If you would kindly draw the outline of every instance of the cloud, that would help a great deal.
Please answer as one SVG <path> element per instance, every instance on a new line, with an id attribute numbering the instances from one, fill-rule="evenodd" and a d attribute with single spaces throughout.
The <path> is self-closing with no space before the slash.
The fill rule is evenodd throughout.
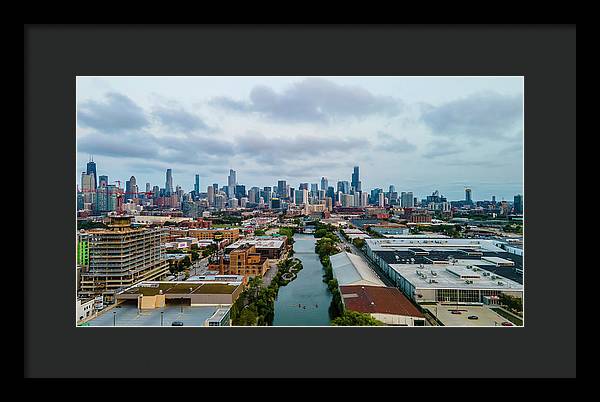
<path id="1" fill-rule="evenodd" d="M 109 133 L 118 132 L 125 130 L 133 130 L 140 129 L 149 125 L 150 123 L 141 107 L 139 106 L 127 96 L 114 92 L 110 92 L 105 95 L 104 101 L 87 100 L 80 103 L 78 111 L 78 124 L 83 127 L 89 127 L 100 131 Z"/>
<path id="2" fill-rule="evenodd" d="M 377 134 L 377 144 L 374 148 L 378 150 L 387 152 L 402 153 L 415 151 L 417 149 L 416 145 L 415 145 L 404 138 L 399 138 L 385 132 L 379 131 Z"/>
<path id="3" fill-rule="evenodd" d="M 190 132 L 199 130 L 206 131 L 214 131 L 198 116 L 187 111 L 181 107 L 167 107 L 162 106 L 154 108 L 152 115 L 158 119 L 162 125 L 163 125 L 174 130 L 185 132 Z"/>
<path id="4" fill-rule="evenodd" d="M 307 135 L 309 136 L 286 136 L 268 137 L 261 133 L 254 132 L 250 132 L 234 139 L 234 151 L 236 155 L 254 158 L 262 162 L 270 164 L 280 164 L 286 160 L 290 161 L 309 158 L 312 160 L 316 157 L 322 156 L 329 153 L 343 153 L 352 150 L 363 149 L 370 146 L 367 140 L 360 138 L 339 138 L 325 135 L 321 136 Z"/>
<path id="5" fill-rule="evenodd" d="M 114 157 L 155 159 L 159 156 L 154 137 L 150 135 L 146 135 L 138 133 L 132 133 L 122 136 L 116 136 L 99 133 L 93 133 L 79 137 L 77 141 L 77 145 L 78 151 L 90 154 Z"/>
<path id="6" fill-rule="evenodd" d="M 219 97 L 211 99 L 210 104 L 228 110 L 247 113 L 252 112 L 273 120 L 292 122 L 309 122 L 326 123 L 333 119 L 350 117 L 361 118 L 375 114 L 381 114 L 389 116 L 395 115 L 400 112 L 402 105 L 400 101 L 394 98 L 386 96 L 377 96 L 362 88 L 337 84 L 321 78 L 307 78 L 291 86 L 279 94 L 267 86 L 254 86 L 249 95 L 249 100 L 245 101 L 236 100 L 226 97 Z"/>
<path id="7" fill-rule="evenodd" d="M 430 129 L 432 134 L 444 136 L 462 136 L 483 138 L 508 137 L 521 125 L 523 112 L 522 95 L 510 96 L 487 91 L 476 93 L 464 98 L 449 102 L 437 107 L 431 106 L 423 108 L 421 119 Z"/>
<path id="8" fill-rule="evenodd" d="M 118 136 L 98 132 L 94 132 L 78 137 L 78 151 L 102 156 L 129 158 L 141 158 L 147 161 L 152 160 L 158 163 L 177 163 L 199 165 L 204 166 L 227 161 L 228 152 L 232 150 L 232 143 L 214 136 L 185 135 L 181 136 L 158 137 L 146 132 L 125 132 Z"/>
<path id="9" fill-rule="evenodd" d="M 466 160 L 455 160 L 451 161 L 446 161 L 441 163 L 448 166 L 471 167 L 476 167 L 493 168 L 502 167 L 508 165 L 508 162 L 489 160 L 480 160 L 476 161 Z"/>
<path id="10" fill-rule="evenodd" d="M 428 149 L 423 155 L 424 157 L 429 158 L 436 158 L 456 154 L 462 152 L 462 148 L 461 148 L 456 144 L 452 142 L 448 141 L 434 141 L 428 144 Z"/>

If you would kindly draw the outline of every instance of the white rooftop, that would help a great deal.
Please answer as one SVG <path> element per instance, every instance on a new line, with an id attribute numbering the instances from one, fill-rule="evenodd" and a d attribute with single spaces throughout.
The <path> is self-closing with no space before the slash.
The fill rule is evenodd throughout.
<path id="1" fill-rule="evenodd" d="M 439 265 L 433 264 L 390 264 L 391 268 L 417 288 L 434 289 L 462 289 L 485 290 L 500 290 L 523 291 L 523 285 L 509 279 L 502 277 L 478 267 L 456 263 Z M 472 283 L 467 283 L 467 281 L 472 281 Z"/>
<path id="2" fill-rule="evenodd" d="M 377 275 L 361 257 L 347 252 L 342 252 L 337 254 L 330 256 L 331 266 L 332 264 L 333 274 L 339 285 L 357 285 L 380 286 L 386 286 Z"/>
<path id="3" fill-rule="evenodd" d="M 503 252 L 504 250 L 496 246 L 494 240 L 476 239 L 465 239 L 443 238 L 435 236 L 427 236 L 425 237 L 413 237 L 365 239 L 367 246 L 373 251 L 392 251 L 396 250 L 401 251 L 411 247 L 419 247 L 428 250 L 437 248 L 441 250 L 467 248 L 476 248 L 481 250 L 497 252 Z"/>

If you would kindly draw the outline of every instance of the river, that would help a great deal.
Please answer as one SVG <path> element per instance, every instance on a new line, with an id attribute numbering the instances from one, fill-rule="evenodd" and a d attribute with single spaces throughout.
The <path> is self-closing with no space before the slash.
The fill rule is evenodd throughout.
<path id="1" fill-rule="evenodd" d="M 323 279 L 324 272 L 318 256 L 314 251 L 316 240 L 313 235 L 305 234 L 294 234 L 294 256 L 302 261 L 303 268 L 298 274 L 297 278 L 285 286 L 280 287 L 275 305 L 273 326 L 330 326 L 328 310 L 331 300 L 331 296 Z"/>

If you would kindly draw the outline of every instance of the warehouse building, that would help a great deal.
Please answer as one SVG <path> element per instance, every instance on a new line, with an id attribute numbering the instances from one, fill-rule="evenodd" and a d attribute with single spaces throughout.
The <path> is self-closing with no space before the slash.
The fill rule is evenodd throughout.
<path id="1" fill-rule="evenodd" d="M 522 257 L 508 252 L 496 246 L 492 240 L 470 239 L 453 239 L 427 238 L 413 239 L 366 239 L 366 255 L 382 270 L 386 277 L 408 297 L 418 302 L 446 302 L 492 304 L 501 293 L 522 298 L 523 290 L 523 264 Z"/>
<path id="2" fill-rule="evenodd" d="M 117 301 L 135 301 L 139 309 L 143 310 L 163 307 L 170 302 L 192 306 L 213 305 L 232 305 L 244 289 L 242 281 L 226 282 L 214 281 L 180 281 L 182 282 L 168 281 L 164 282 L 158 281 L 146 281 L 131 287 L 117 294 Z"/>
<path id="3" fill-rule="evenodd" d="M 369 314 L 374 318 L 382 322 L 386 325 L 395 326 L 425 326 L 426 322 L 425 318 L 418 308 L 409 301 L 397 288 L 380 286 L 373 286 L 351 285 L 351 286 L 339 286 L 343 304 L 345 309 L 362 313 Z"/>
<path id="4" fill-rule="evenodd" d="M 353 285 L 376 286 L 385 286 L 385 285 L 378 276 L 361 257 L 347 252 L 343 252 L 330 256 L 330 260 L 332 267 L 334 277 L 337 281 L 339 286 Z"/>

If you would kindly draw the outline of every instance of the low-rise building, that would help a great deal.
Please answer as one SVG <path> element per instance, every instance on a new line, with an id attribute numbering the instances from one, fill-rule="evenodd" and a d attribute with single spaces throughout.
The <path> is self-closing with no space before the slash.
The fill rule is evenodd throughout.
<path id="1" fill-rule="evenodd" d="M 76 302 L 76 321 L 79 322 L 89 318 L 94 315 L 96 311 L 95 306 L 95 298 L 78 298 Z"/>
<path id="2" fill-rule="evenodd" d="M 330 260 L 334 277 L 337 281 L 339 286 L 354 285 L 377 286 L 386 286 L 377 275 L 360 256 L 345 252 L 342 252 L 337 254 L 330 256 Z"/>
<path id="3" fill-rule="evenodd" d="M 409 298 L 418 302 L 452 302 L 469 304 L 482 304 L 501 294 L 522 298 L 523 290 L 523 280 L 522 257 L 507 252 L 496 246 L 492 240 L 475 239 L 404 238 L 400 239 L 367 239 L 365 243 L 366 255 L 379 266 L 387 278 Z"/>
<path id="4" fill-rule="evenodd" d="M 190 306 L 215 305 L 232 305 L 244 289 L 242 281 L 211 281 L 201 280 L 199 281 L 147 281 L 131 287 L 117 294 L 117 301 L 136 301 L 139 310 L 159 308 L 164 306 L 171 301 Z"/>
<path id="5" fill-rule="evenodd" d="M 395 326 L 425 326 L 426 322 L 425 318 L 418 308 L 409 301 L 397 288 L 381 286 L 374 286 L 352 285 L 352 286 L 339 286 L 343 305 L 345 309 L 362 313 L 369 314 L 374 318 L 382 322 L 386 325 Z"/>

